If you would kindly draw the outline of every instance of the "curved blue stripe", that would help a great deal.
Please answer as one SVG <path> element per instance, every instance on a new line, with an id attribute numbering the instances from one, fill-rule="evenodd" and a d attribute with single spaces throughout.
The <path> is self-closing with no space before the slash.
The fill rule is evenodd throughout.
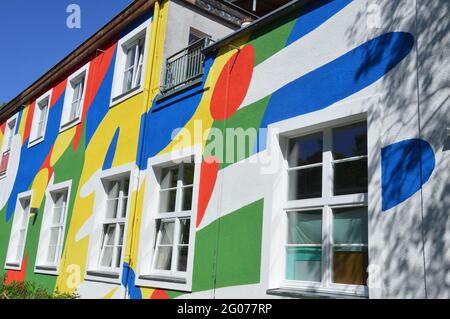
<path id="1" fill-rule="evenodd" d="M 321 25 L 352 2 L 352 0 L 336 0 L 332 1 L 328 0 L 323 0 L 321 1 L 317 1 L 307 8 L 306 7 L 306 11 L 302 11 L 301 15 L 296 21 L 286 44 L 287 46 L 309 33 Z"/>
<path id="2" fill-rule="evenodd" d="M 409 139 L 384 147 L 381 151 L 382 165 L 382 210 L 386 211 L 396 206 L 405 201 L 412 196 L 428 181 L 432 174 L 435 167 L 435 155 L 433 150 L 429 143 L 420 139 Z"/>
<path id="3" fill-rule="evenodd" d="M 125 262 L 123 265 L 122 281 L 122 285 L 127 289 L 131 299 L 142 299 L 142 293 L 139 287 L 135 286 L 135 280 L 136 278 L 134 270 L 130 267 L 128 263 Z"/>
<path id="4" fill-rule="evenodd" d="M 268 105 L 261 124 L 261 128 L 265 128 L 272 123 L 323 109 L 369 86 L 381 78 L 405 58 L 411 51 L 414 45 L 414 38 L 410 33 L 400 32 L 395 32 L 382 35 L 363 44 L 335 60 L 328 63 L 284 86 L 273 94 Z M 265 148 L 264 142 L 260 147 Z"/>

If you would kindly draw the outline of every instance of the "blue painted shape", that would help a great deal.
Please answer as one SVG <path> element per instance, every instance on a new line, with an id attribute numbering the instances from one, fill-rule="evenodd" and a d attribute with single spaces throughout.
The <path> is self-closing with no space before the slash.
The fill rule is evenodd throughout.
<path id="1" fill-rule="evenodd" d="M 405 201 L 416 193 L 428 181 L 431 176 L 435 166 L 435 155 L 433 150 L 429 143 L 420 139 L 408 139 L 387 146 L 381 149 L 382 167 L 382 210 L 386 211 L 396 206 Z"/>
<path id="2" fill-rule="evenodd" d="M 65 91 L 50 109 L 49 112 L 45 137 L 44 141 L 28 149 L 28 138 L 23 144 L 20 151 L 21 152 L 20 161 L 17 174 L 11 194 L 9 198 L 5 218 L 8 223 L 14 212 L 17 195 L 28 190 L 54 144 L 59 132 L 59 128 L 62 111 L 64 101 Z"/>
<path id="3" fill-rule="evenodd" d="M 139 287 L 135 286 L 135 280 L 136 278 L 134 270 L 130 267 L 128 263 L 124 263 L 123 266 L 122 281 L 122 285 L 127 289 L 131 299 L 142 299 L 142 293 Z"/>
<path id="4" fill-rule="evenodd" d="M 261 128 L 265 128 L 272 123 L 323 109 L 369 86 L 381 78 L 403 60 L 411 51 L 414 45 L 414 38 L 412 34 L 404 32 L 393 32 L 384 34 L 365 43 L 334 60 L 287 84 L 272 95 L 261 123 Z M 258 147 L 265 150 L 266 140 Z"/>
<path id="5" fill-rule="evenodd" d="M 86 113 L 85 123 L 86 129 L 85 147 L 87 147 L 96 131 L 99 127 L 106 115 L 109 110 L 111 94 L 112 90 L 112 85 L 114 73 L 114 67 L 117 54 L 117 48 L 116 48 L 110 64 L 103 80 L 89 108 Z"/>
<path id="6" fill-rule="evenodd" d="M 120 132 L 120 128 L 117 128 L 111 142 L 105 157 L 103 165 L 102 170 L 106 170 L 111 168 L 114 157 L 116 151 L 118 139 Z"/>
<path id="7" fill-rule="evenodd" d="M 305 9 L 305 11 L 302 10 L 301 15 L 296 21 L 286 44 L 286 46 L 296 41 L 320 26 L 321 25 L 352 2 L 352 0 L 336 0 L 332 1 L 328 0 L 321 1 L 317 1 L 312 4 Z"/>

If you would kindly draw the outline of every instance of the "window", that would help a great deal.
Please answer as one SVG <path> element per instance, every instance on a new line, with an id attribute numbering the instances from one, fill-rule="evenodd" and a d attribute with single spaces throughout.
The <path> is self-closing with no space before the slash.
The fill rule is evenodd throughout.
<path id="1" fill-rule="evenodd" d="M 27 234 L 29 220 L 31 207 L 31 199 L 32 193 L 30 192 L 18 194 L 18 198 L 11 231 L 11 235 L 7 253 L 6 264 L 5 268 L 19 270 L 21 267 L 24 251 Z"/>
<path id="2" fill-rule="evenodd" d="M 61 124 L 61 130 L 67 129 L 77 124 L 81 121 L 81 117 L 84 104 L 85 95 L 87 79 L 88 75 L 89 63 L 68 78 L 67 83 L 62 117 Z"/>
<path id="3" fill-rule="evenodd" d="M 58 269 L 61 257 L 63 247 L 67 215 L 68 203 L 70 193 L 71 181 L 50 186 L 46 194 L 46 198 L 45 209 L 41 228 L 36 266 L 36 272 L 52 272 L 56 273 Z"/>
<path id="4" fill-rule="evenodd" d="M 126 61 L 125 65 L 123 86 L 122 93 L 126 93 L 133 89 L 141 85 L 143 63 L 144 53 L 144 38 L 139 38 L 134 42 L 128 45 L 124 48 L 126 52 Z"/>
<path id="5" fill-rule="evenodd" d="M 50 103 L 51 97 L 51 91 L 50 91 L 36 101 L 31 130 L 29 144 L 30 147 L 44 140 Z"/>
<path id="6" fill-rule="evenodd" d="M 15 134 L 17 121 L 17 116 L 16 116 L 11 119 L 7 121 L 5 131 L 2 148 L 2 152 L 0 162 L 0 176 L 5 175 L 7 170 L 11 151 L 13 142 L 13 138 Z"/>
<path id="7" fill-rule="evenodd" d="M 102 237 L 99 262 L 99 269 L 114 270 L 120 269 L 124 242 L 124 236 L 127 214 L 129 185 L 129 176 L 106 182 L 107 195 L 105 216 L 102 225 Z"/>
<path id="8" fill-rule="evenodd" d="M 175 274 L 178 272 L 186 272 L 189 246 L 189 240 L 191 216 L 194 170 L 194 164 L 181 164 L 167 168 L 163 168 L 161 171 L 159 195 L 160 193 L 159 210 L 156 219 L 156 238 L 154 248 L 154 255 L 153 259 L 152 270 L 156 272 Z"/>
<path id="9" fill-rule="evenodd" d="M 362 293 L 366 288 L 368 257 L 368 223 L 367 200 L 368 173 L 367 168 L 367 122 L 358 122 L 353 124 L 333 127 L 287 139 L 286 144 L 287 173 L 288 187 L 287 201 L 284 208 L 286 216 L 285 259 L 285 273 L 284 284 L 288 287 L 340 290 Z"/>
<path id="10" fill-rule="evenodd" d="M 174 159 L 175 154 L 165 154 L 149 160 L 149 172 L 148 187 L 149 191 L 144 204 L 148 213 L 144 214 L 142 223 L 140 252 L 138 264 L 139 284 L 144 286 L 165 288 L 186 291 L 191 290 L 193 255 L 195 238 L 195 224 L 192 217 L 196 215 L 196 203 L 198 196 L 199 163 L 194 160 L 201 157 L 201 146 L 178 159 Z"/>
<path id="11" fill-rule="evenodd" d="M 115 68 L 115 72 L 112 91 L 111 104 L 119 102 L 139 92 L 142 87 L 142 84 L 144 75 L 146 56 L 146 39 L 148 32 L 148 28 L 150 24 L 150 20 L 147 20 L 138 27 L 125 36 L 119 41 Z"/>

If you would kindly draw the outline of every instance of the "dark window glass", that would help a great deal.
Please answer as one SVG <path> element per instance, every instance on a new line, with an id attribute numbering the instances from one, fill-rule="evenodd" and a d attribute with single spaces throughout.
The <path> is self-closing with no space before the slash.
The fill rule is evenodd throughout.
<path id="1" fill-rule="evenodd" d="M 322 166 L 317 167 L 298 170 L 294 170 L 289 172 L 289 200 L 305 199 L 310 198 L 314 198 L 321 197 L 322 193 Z"/>
<path id="2" fill-rule="evenodd" d="M 365 122 L 363 122 L 333 129 L 333 159 L 341 159 L 365 155 L 367 155 L 367 126 Z"/>
<path id="3" fill-rule="evenodd" d="M 322 163 L 323 151 L 323 138 L 322 133 L 313 134 L 296 138 L 290 140 L 289 144 L 288 161 L 290 167 L 294 167 L 312 164 L 318 163 Z"/>
<path id="4" fill-rule="evenodd" d="M 353 194 L 362 193 L 367 193 L 368 188 L 368 184 L 367 159 L 365 158 L 360 160 L 338 163 L 333 164 L 334 170 L 334 194 L 337 195 Z"/>

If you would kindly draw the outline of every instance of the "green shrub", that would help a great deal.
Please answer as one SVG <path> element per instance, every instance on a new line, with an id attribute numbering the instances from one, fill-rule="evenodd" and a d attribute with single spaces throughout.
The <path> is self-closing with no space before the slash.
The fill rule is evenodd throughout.
<path id="1" fill-rule="evenodd" d="M 2 278 L 0 284 L 0 299 L 74 299 L 78 298 L 78 295 L 74 294 L 54 292 L 55 293 L 50 293 L 44 288 L 33 282 L 13 282 L 9 284 L 5 284 L 5 278 Z"/>

